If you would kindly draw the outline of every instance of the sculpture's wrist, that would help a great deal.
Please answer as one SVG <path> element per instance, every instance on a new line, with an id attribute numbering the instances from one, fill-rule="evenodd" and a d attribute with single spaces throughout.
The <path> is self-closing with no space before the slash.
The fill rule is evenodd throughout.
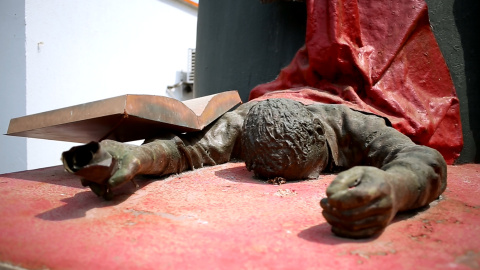
<path id="1" fill-rule="evenodd" d="M 392 190 L 392 202 L 395 208 L 395 212 L 408 210 L 412 208 L 412 202 L 416 201 L 418 197 L 420 192 L 416 184 L 415 186 L 414 174 L 410 171 L 404 168 L 400 168 L 386 171 L 390 174 L 388 181 L 391 186 Z"/>
<path id="2" fill-rule="evenodd" d="M 139 174 L 151 174 L 160 175 L 164 174 L 165 169 L 167 166 L 171 155 L 169 152 L 170 147 L 162 141 L 157 141 L 144 145 L 143 145 L 137 149 L 133 153 L 138 160 L 139 164 Z"/>
<path id="3" fill-rule="evenodd" d="M 402 188 L 399 184 L 397 177 L 393 177 L 392 179 L 388 180 L 391 190 L 392 208 L 393 216 L 395 216 L 398 211 L 403 208 L 405 203 L 402 199 L 403 194 L 402 189 Z"/>

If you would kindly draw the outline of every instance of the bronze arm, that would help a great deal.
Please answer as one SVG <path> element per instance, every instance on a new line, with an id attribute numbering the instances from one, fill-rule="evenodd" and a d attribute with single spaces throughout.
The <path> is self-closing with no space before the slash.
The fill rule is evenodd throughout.
<path id="1" fill-rule="evenodd" d="M 424 146 L 416 145 L 406 136 L 387 125 L 386 120 L 380 117 L 351 110 L 342 105 L 311 105 L 310 110 L 325 123 L 328 128 L 326 132 L 336 169 L 344 171 L 337 176 L 327 190 L 327 198 L 322 200 L 321 205 L 324 210 L 323 214 L 332 227 L 333 232 L 341 236 L 358 238 L 363 237 L 368 237 L 381 231 L 388 225 L 398 211 L 403 211 L 418 208 L 428 204 L 437 198 L 446 189 L 446 163 L 438 151 Z"/>
<path id="2" fill-rule="evenodd" d="M 81 146 L 75 147 L 62 154 L 62 160 L 66 170 L 83 178 L 82 183 L 89 186 L 98 195 L 111 200 L 113 188 L 131 180 L 137 175 L 167 175 L 201 167 L 225 163 L 232 159 L 240 157 L 240 138 L 244 117 L 254 102 L 250 102 L 239 106 L 236 110 L 225 114 L 212 124 L 201 131 L 187 134 L 167 134 L 159 138 L 145 140 L 144 144 L 140 146 L 125 144 L 109 140 L 105 140 L 99 143 L 94 142 Z"/>

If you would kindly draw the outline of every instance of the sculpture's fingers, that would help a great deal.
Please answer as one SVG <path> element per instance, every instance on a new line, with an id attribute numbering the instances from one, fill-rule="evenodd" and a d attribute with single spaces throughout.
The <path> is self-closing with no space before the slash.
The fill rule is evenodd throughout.
<path id="1" fill-rule="evenodd" d="M 138 160 L 134 158 L 130 158 L 132 159 L 126 159 L 121 161 L 120 167 L 112 176 L 108 181 L 108 186 L 111 188 L 116 187 L 120 185 L 133 179 L 139 170 L 139 168 L 140 164 Z"/>
<path id="2" fill-rule="evenodd" d="M 359 208 L 368 205 L 384 196 L 385 194 L 381 189 L 375 185 L 370 185 L 366 183 L 362 183 L 363 186 L 337 192 L 328 198 L 329 204 L 338 209 L 342 211 L 345 210 Z"/>
<path id="3" fill-rule="evenodd" d="M 107 190 L 107 186 L 105 185 L 100 184 L 93 182 L 89 182 L 87 185 L 90 187 L 91 191 L 97 195 L 98 197 L 102 197 L 106 194 Z M 83 185 L 83 180 L 82 183 Z"/>
<path id="4" fill-rule="evenodd" d="M 380 215 L 384 214 L 385 215 L 391 216 L 393 210 L 392 201 L 391 197 L 384 197 L 376 200 L 367 205 L 356 208 L 345 210 L 340 209 L 333 207 L 329 204 L 328 199 L 321 200 L 320 204 L 324 211 L 331 215 L 346 221 L 347 222 L 352 222 L 366 218 L 371 216 Z"/>
<path id="5" fill-rule="evenodd" d="M 359 220 L 353 221 L 347 221 L 341 218 L 339 218 L 323 210 L 322 214 L 327 221 L 334 227 L 348 231 L 352 232 L 365 230 L 369 228 L 386 227 L 390 220 L 390 215 L 376 215 L 367 217 Z"/>
<path id="6" fill-rule="evenodd" d="M 368 238 L 380 233 L 384 230 L 384 227 L 380 226 L 379 227 L 375 227 L 369 228 L 363 230 L 355 231 L 351 231 L 335 227 L 332 227 L 332 232 L 336 235 L 342 237 L 344 237 L 356 239 Z"/>
<path id="7" fill-rule="evenodd" d="M 74 173 L 88 165 L 92 162 L 96 153 L 99 149 L 99 144 L 95 142 L 91 142 L 84 145 L 72 147 L 71 149 L 62 153 L 61 158 L 64 167 L 69 173 Z"/>
<path id="8" fill-rule="evenodd" d="M 132 175 L 128 169 L 118 169 L 114 174 L 108 181 L 108 186 L 112 188 L 119 186 L 124 183 L 129 181 L 135 176 L 133 175 Z"/>
<path id="9" fill-rule="evenodd" d="M 391 186 L 385 178 L 385 174 L 380 174 L 373 171 L 369 173 L 364 173 L 356 185 L 347 189 L 335 192 L 328 197 L 329 202 L 332 206 L 342 210 L 357 208 L 368 205 L 381 198 L 388 197 L 391 192 Z"/>
<path id="10" fill-rule="evenodd" d="M 329 186 L 326 191 L 327 196 L 329 197 L 339 192 L 346 190 L 359 184 L 364 171 L 359 167 L 355 167 L 351 169 L 350 169 L 339 174 L 332 182 Z"/>

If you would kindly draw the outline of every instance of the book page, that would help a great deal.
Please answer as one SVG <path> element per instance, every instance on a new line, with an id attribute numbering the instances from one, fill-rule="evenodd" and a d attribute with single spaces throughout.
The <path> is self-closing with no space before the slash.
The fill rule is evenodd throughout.
<path id="1" fill-rule="evenodd" d="M 201 116 L 205 109 L 209 103 L 209 102 L 216 94 L 212 95 L 211 95 L 193 99 L 185 101 L 182 102 L 193 111 L 197 116 Z"/>

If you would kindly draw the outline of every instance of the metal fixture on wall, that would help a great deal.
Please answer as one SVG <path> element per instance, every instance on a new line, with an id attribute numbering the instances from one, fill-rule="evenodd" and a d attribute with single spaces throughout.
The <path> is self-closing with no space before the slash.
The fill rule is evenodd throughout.
<path id="1" fill-rule="evenodd" d="M 187 100 L 193 98 L 193 89 L 195 69 L 195 48 L 190 48 L 192 49 L 188 49 L 188 64 L 187 71 L 177 71 L 176 76 L 176 83 L 173 85 L 167 87 L 166 92 L 169 96 L 174 98 L 178 100 Z"/>

